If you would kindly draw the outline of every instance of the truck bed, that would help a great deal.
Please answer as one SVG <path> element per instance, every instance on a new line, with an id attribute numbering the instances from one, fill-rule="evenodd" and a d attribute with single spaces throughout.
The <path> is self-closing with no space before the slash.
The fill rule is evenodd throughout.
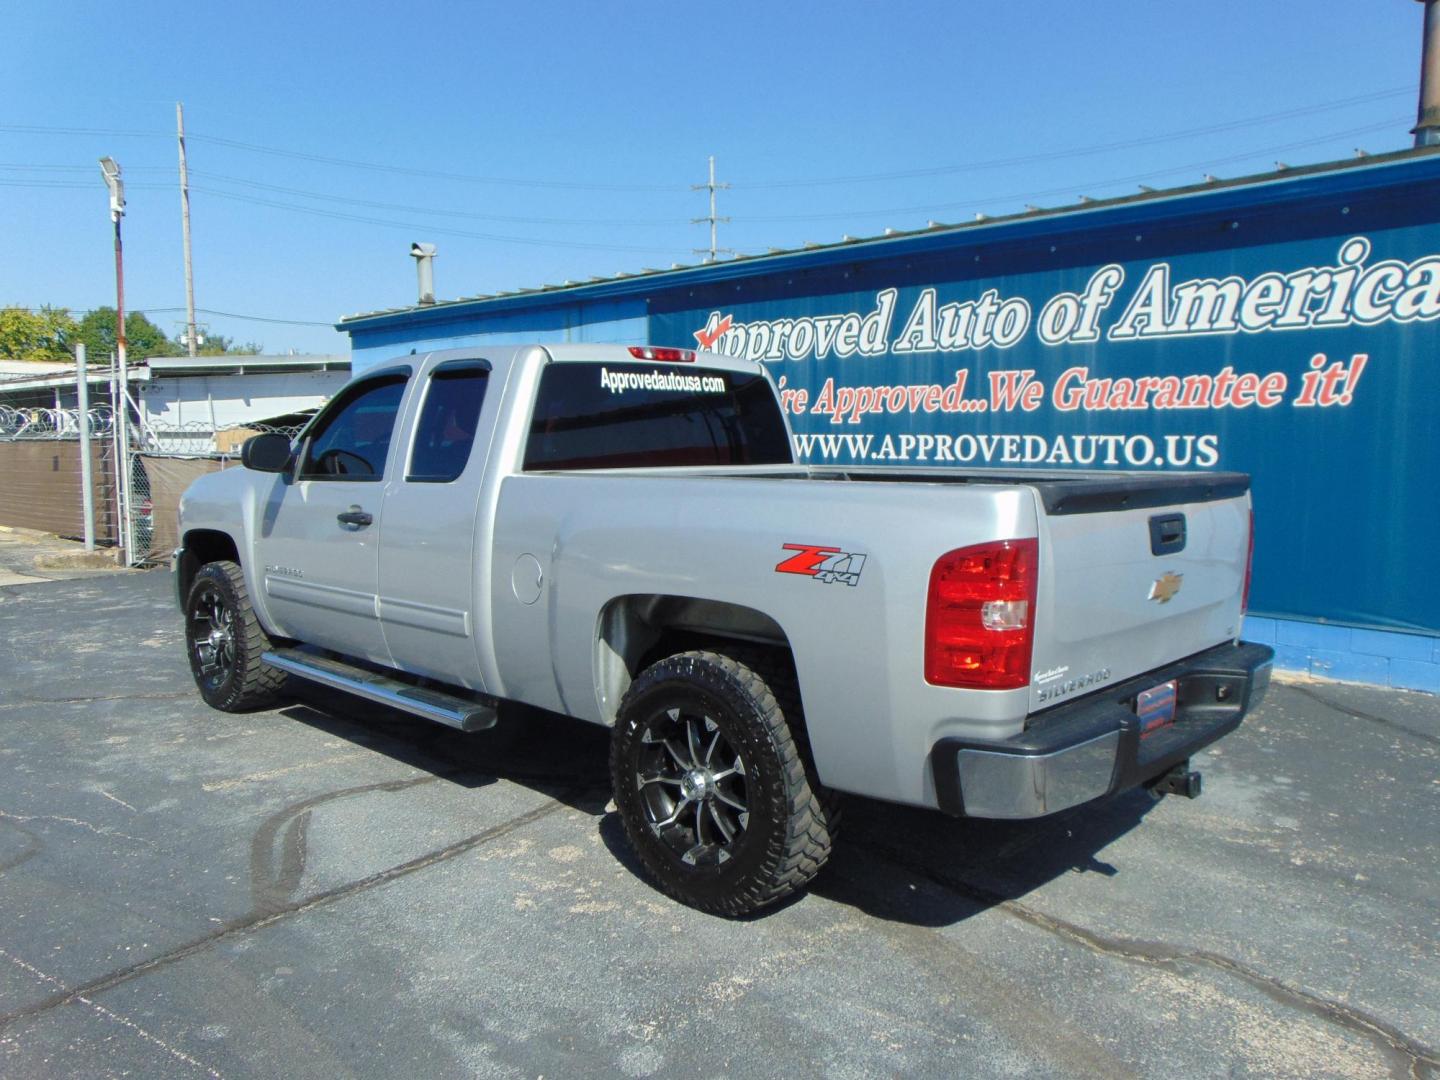
<path id="1" fill-rule="evenodd" d="M 669 477 L 684 475 L 745 479 L 808 480 L 836 482 L 1027 486 L 1037 492 L 1047 514 L 1075 514 L 1163 506 L 1187 502 L 1207 502 L 1237 497 L 1249 490 L 1250 476 L 1236 472 L 1191 472 L 1168 475 L 1136 471 L 1026 470 L 983 470 L 963 471 L 942 467 L 794 466 L 664 468 L 654 469 L 584 470 L 590 474 Z"/>

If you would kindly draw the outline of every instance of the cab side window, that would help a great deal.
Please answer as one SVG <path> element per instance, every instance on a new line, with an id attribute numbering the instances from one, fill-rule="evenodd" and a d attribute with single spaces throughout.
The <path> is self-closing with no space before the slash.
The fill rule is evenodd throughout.
<path id="1" fill-rule="evenodd" d="M 406 480 L 411 482 L 440 483 L 452 482 L 462 474 L 471 454 L 491 368 L 486 361 L 455 361 L 438 367 L 431 375 L 417 422 Z"/>
<path id="2" fill-rule="evenodd" d="M 408 373 L 397 373 L 376 378 L 353 387 L 329 406 L 306 435 L 304 453 L 297 476 L 301 479 L 360 482 L 381 480 Z"/>

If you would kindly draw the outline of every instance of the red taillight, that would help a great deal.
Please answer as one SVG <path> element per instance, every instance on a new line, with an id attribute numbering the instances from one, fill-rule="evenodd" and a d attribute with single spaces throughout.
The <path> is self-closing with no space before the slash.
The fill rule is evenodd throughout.
<path id="1" fill-rule="evenodd" d="M 1247 612 L 1252 578 L 1254 547 L 1254 514 L 1252 509 L 1249 514 L 1249 518 L 1246 567 L 1242 595 L 1241 616 Z"/>
<path id="2" fill-rule="evenodd" d="M 925 632 L 925 678 L 930 684 L 975 689 L 1012 689 L 1026 686 L 1030 681 L 1039 544 L 1034 538 L 993 542 L 951 551 L 937 560 L 930 575 Z"/>
<path id="3" fill-rule="evenodd" d="M 695 351 L 666 347 L 633 346 L 629 348 L 630 354 L 637 359 L 661 362 L 695 362 Z"/>

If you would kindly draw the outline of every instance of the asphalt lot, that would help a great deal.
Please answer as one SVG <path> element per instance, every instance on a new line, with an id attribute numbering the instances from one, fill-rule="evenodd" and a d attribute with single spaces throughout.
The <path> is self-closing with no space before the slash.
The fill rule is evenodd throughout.
<path id="1" fill-rule="evenodd" d="M 0 1077 L 196 1077 L 963 1076 L 1426 1077 L 1440 1072 L 1440 699 L 1337 685 L 1277 685 L 1256 717 L 1199 760 L 1207 791 L 1198 801 L 1133 794 L 1032 824 L 967 822 L 851 799 L 836 857 L 810 894 L 754 921 L 726 922 L 676 906 L 641 880 L 606 805 L 604 732 L 549 716 L 515 713 L 494 732 L 469 737 L 352 700 L 312 693 L 277 710 L 236 717 L 207 710 L 191 686 L 167 572 L 107 574 L 0 587 Z"/>

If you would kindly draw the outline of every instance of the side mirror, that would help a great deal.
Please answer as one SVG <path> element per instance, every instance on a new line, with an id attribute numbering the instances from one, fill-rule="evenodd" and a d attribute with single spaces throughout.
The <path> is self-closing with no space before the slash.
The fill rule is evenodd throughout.
<path id="1" fill-rule="evenodd" d="M 284 435 L 275 433 L 268 433 L 252 436 L 242 445 L 241 460 L 244 467 L 255 471 L 278 473 L 285 471 L 291 460 L 291 446 L 289 438 Z"/>

